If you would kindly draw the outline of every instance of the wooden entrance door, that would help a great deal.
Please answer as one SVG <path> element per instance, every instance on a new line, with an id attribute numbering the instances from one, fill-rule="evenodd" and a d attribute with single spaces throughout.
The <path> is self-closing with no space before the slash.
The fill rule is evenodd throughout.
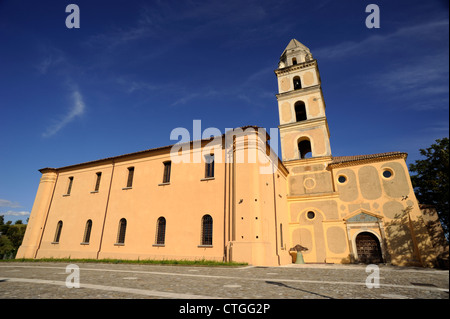
<path id="1" fill-rule="evenodd" d="M 376 236 L 368 232 L 363 232 L 358 234 L 356 238 L 356 244 L 358 259 L 359 262 L 370 264 L 375 263 L 383 263 L 380 244 Z"/>

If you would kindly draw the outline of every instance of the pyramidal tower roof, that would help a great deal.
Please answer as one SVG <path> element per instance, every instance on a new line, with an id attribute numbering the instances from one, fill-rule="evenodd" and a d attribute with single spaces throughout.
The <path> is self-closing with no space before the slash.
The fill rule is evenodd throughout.
<path id="1" fill-rule="evenodd" d="M 295 39 L 291 39 L 289 43 L 281 55 L 280 60 L 278 64 L 278 69 L 280 69 L 301 63 L 312 61 L 313 59 L 312 55 L 308 47 L 307 47 Z"/>
<path id="2" fill-rule="evenodd" d="M 302 43 L 295 39 L 291 39 L 289 43 L 283 52 L 282 55 L 284 55 L 287 51 L 292 50 L 303 50 L 309 52 L 310 52 L 309 48 L 302 44 Z"/>

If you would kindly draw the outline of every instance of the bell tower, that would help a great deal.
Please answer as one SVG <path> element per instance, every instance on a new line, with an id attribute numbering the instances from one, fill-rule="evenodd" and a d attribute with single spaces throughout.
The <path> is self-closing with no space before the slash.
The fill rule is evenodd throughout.
<path id="1" fill-rule="evenodd" d="M 316 60 L 312 56 L 310 50 L 296 39 L 292 39 L 281 55 L 278 67 L 275 71 L 277 77 L 279 93 L 276 95 L 278 103 L 280 123 L 279 127 L 283 162 L 313 158 L 331 157 L 331 152 L 329 137 L 329 130 L 325 113 L 325 105 L 322 92 L 320 76 Z"/>

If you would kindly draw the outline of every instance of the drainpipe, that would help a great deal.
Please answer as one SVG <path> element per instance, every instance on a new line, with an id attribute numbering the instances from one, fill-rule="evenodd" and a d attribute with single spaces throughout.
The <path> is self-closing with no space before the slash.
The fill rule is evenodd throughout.
<path id="1" fill-rule="evenodd" d="M 227 226 L 226 228 L 227 222 L 227 164 L 228 164 L 226 159 L 227 157 L 226 145 L 224 153 L 225 157 L 224 168 L 224 212 L 223 233 L 223 250 L 224 248 L 223 255 L 223 262 L 227 262 L 228 255 L 227 250 L 228 248 L 226 232 L 227 232 Z M 223 141 L 222 145 L 225 145 Z"/>
<path id="2" fill-rule="evenodd" d="M 100 239 L 99 248 L 96 255 L 96 259 L 99 259 L 99 254 L 101 250 L 103 238 L 104 231 L 106 219 L 110 197 L 110 195 L 112 184 L 114 172 L 115 164 L 114 159 L 112 159 L 112 167 L 110 183 L 108 192 L 106 204 L 104 218 L 101 233 Z"/>
<path id="3" fill-rule="evenodd" d="M 278 250 L 278 236 L 277 229 L 278 225 L 277 218 L 276 200 L 276 196 L 275 177 L 275 172 L 272 173 L 273 184 L 273 188 L 274 204 L 274 208 L 275 226 L 275 237 L 276 251 L 276 255 L 278 259 L 278 265 L 280 265 L 280 258 Z M 282 235 L 281 233 L 280 235 Z"/>
<path id="4" fill-rule="evenodd" d="M 236 139 L 234 135 L 233 139 L 232 164 L 232 174 L 231 178 L 232 178 L 231 188 L 232 202 L 231 200 L 232 210 L 232 231 L 231 233 L 232 237 L 232 241 L 236 240 L 236 215 L 235 217 L 236 211 L 235 203 L 236 201 L 236 189 L 235 185 L 236 181 Z"/>

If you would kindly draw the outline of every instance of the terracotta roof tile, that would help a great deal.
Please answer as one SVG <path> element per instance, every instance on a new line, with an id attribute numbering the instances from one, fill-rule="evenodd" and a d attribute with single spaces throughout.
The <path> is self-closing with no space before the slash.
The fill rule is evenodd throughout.
<path id="1" fill-rule="evenodd" d="M 381 153 L 364 155 L 342 156 L 333 157 L 332 162 L 328 165 L 335 165 L 350 162 L 365 160 L 377 159 L 395 156 L 404 156 L 406 159 L 407 153 L 401 152 L 387 152 L 385 153 Z"/>

